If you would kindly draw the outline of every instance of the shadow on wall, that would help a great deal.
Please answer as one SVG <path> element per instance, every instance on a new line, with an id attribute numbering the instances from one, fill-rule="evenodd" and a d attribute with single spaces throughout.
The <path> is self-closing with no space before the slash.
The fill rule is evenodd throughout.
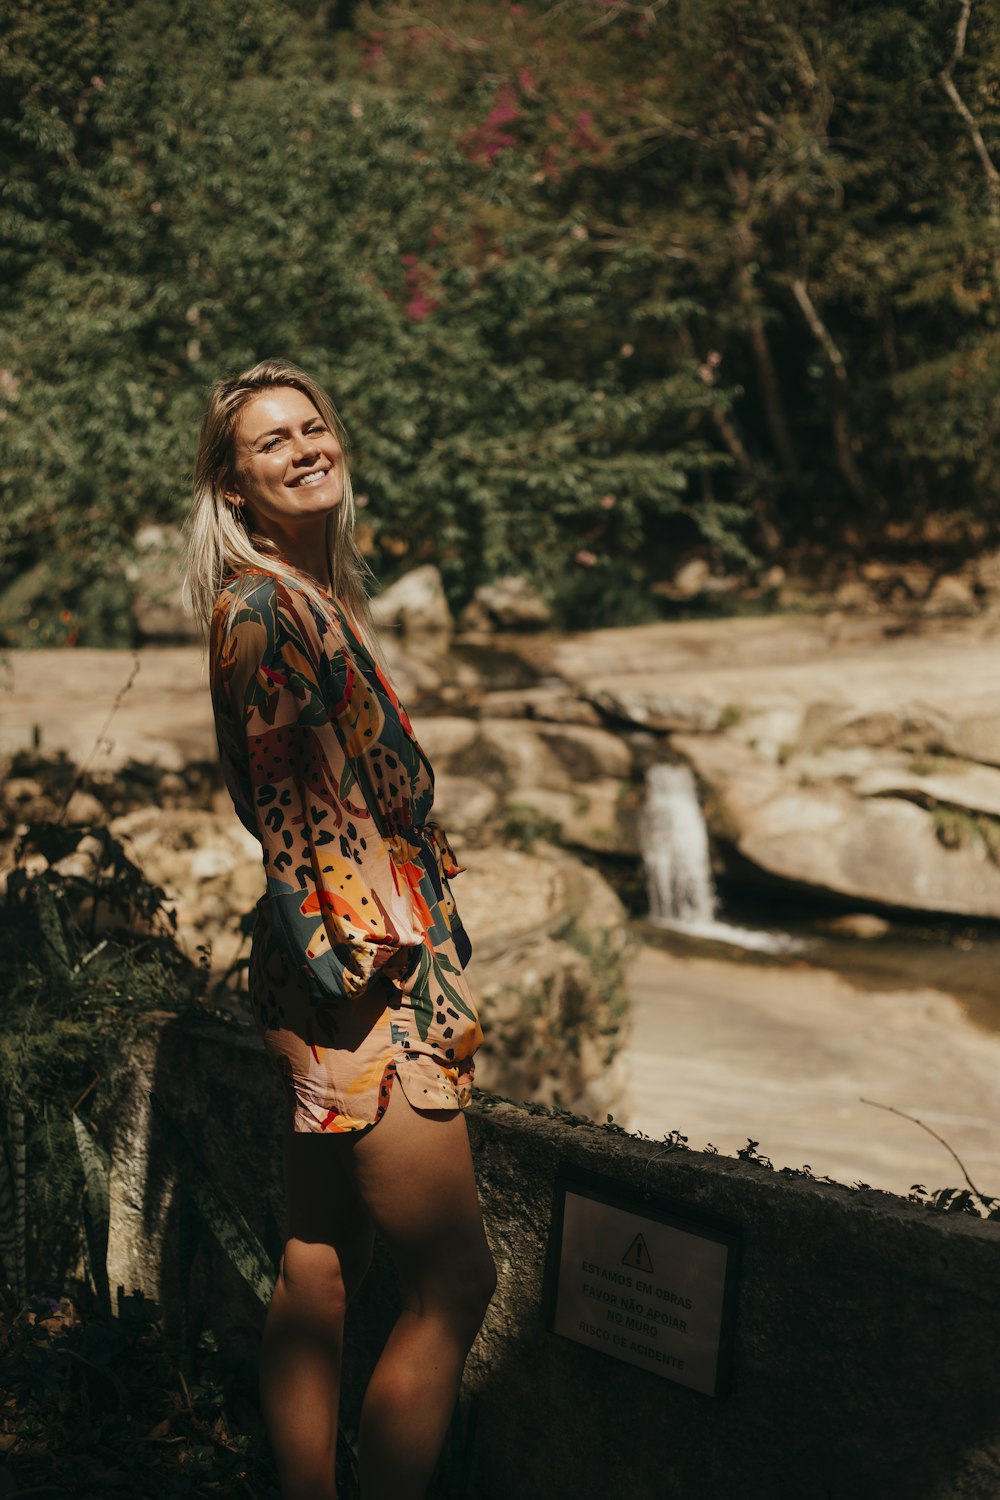
<path id="1" fill-rule="evenodd" d="M 890 1195 L 792 1179 L 742 1161 L 677 1150 L 484 1096 L 469 1117 L 485 1214 L 500 1276 L 498 1292 L 468 1364 L 461 1415 L 448 1456 L 447 1494 L 458 1500 L 821 1500 L 992 1500 L 1000 1491 L 1000 1411 L 996 1398 L 996 1351 L 1000 1343 L 997 1224 L 934 1214 Z M 150 1081 L 264 1240 L 275 1242 L 279 1210 L 278 1089 L 256 1039 L 211 1022 L 163 1020 L 120 1079 L 110 1266 L 112 1279 L 140 1286 L 180 1317 L 178 1290 L 190 1262 L 192 1310 L 218 1330 L 260 1321 L 260 1305 L 205 1235 L 191 1253 L 175 1192 L 135 1103 Z M 562 1164 L 598 1172 L 650 1202 L 735 1223 L 743 1235 L 730 1395 L 713 1399 L 548 1333 L 541 1295 L 556 1175 Z M 390 1266 L 381 1254 L 350 1312 L 345 1378 L 345 1422 L 356 1427 L 360 1392 L 399 1303 Z"/>

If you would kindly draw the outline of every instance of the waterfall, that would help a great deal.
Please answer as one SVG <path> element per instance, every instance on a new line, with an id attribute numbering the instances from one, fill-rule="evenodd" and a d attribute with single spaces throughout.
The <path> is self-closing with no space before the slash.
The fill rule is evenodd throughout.
<path id="1" fill-rule="evenodd" d="M 707 830 L 699 805 L 693 774 L 687 765 L 662 763 L 651 766 L 647 778 L 647 797 L 641 838 L 649 895 L 649 912 L 654 919 L 681 926 L 702 926 L 713 922 L 716 915 L 716 899 L 711 870 Z"/>
<path id="2" fill-rule="evenodd" d="M 707 830 L 698 800 L 694 777 L 686 764 L 657 763 L 647 773 L 647 793 L 641 832 L 641 845 L 647 879 L 650 918 L 660 924 L 731 945 L 766 952 L 796 952 L 804 946 L 802 941 L 782 932 L 738 927 L 717 918 L 717 898 L 712 877 Z"/>

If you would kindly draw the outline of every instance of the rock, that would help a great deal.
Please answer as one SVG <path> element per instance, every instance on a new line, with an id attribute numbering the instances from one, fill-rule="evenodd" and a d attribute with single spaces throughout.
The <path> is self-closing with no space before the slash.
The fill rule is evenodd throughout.
<path id="1" fill-rule="evenodd" d="M 949 511 L 931 512 L 923 521 L 920 533 L 922 540 L 934 546 L 944 544 L 961 542 L 966 524 L 961 516 Z"/>
<path id="2" fill-rule="evenodd" d="M 95 795 L 78 787 L 71 795 L 63 816 L 63 821 L 72 826 L 99 826 L 107 822 L 107 815 L 103 805 Z"/>
<path id="3" fill-rule="evenodd" d="M 148 879 L 164 889 L 176 914 L 179 941 L 192 957 L 199 946 L 211 946 L 215 965 L 221 965 L 221 953 L 229 951 L 229 938 L 237 929 L 239 921 L 265 891 L 260 845 L 240 824 L 229 806 L 218 813 L 197 808 L 141 808 L 115 819 L 110 826 L 114 836 L 121 839 Z"/>
<path id="4" fill-rule="evenodd" d="M 718 721 L 718 730 L 728 733 L 754 748 L 757 755 L 764 759 L 780 763 L 788 758 L 792 749 L 804 740 L 802 709 L 800 705 L 753 706 L 739 707 L 734 705 L 728 712 L 724 710 Z"/>
<path id="5" fill-rule="evenodd" d="M 942 725 L 939 742 L 950 754 L 991 765 L 1000 765 L 1000 712 L 987 711 L 958 717 L 950 724 L 946 722 Z"/>
<path id="6" fill-rule="evenodd" d="M 42 752 L 51 755 L 62 752 L 77 765 L 90 763 L 92 773 L 103 776 L 132 762 L 178 771 L 194 763 L 212 763 L 218 758 L 203 650 L 190 646 L 146 647 L 139 653 L 82 648 L 11 652 L 12 689 L 4 701 L 4 745 L 9 750 L 32 749 L 37 725 L 42 727 Z M 107 715 L 115 709 L 110 727 Z"/>
<path id="7" fill-rule="evenodd" d="M 399 696 L 412 713 L 445 713 L 466 716 L 477 706 L 482 696 L 482 686 L 475 668 L 447 649 L 448 639 L 442 632 L 420 636 L 383 639 L 393 681 Z"/>
<path id="8" fill-rule="evenodd" d="M 856 794 L 863 797 L 882 797 L 891 795 L 911 797 L 933 807 L 938 803 L 1000 818 L 1000 770 L 958 763 L 952 768 L 947 767 L 927 774 L 917 774 L 912 771 L 877 765 L 857 779 L 854 786 Z"/>
<path id="9" fill-rule="evenodd" d="M 860 579 L 848 579 L 838 586 L 834 594 L 834 601 L 838 609 L 853 610 L 867 610 L 874 607 L 875 601 L 871 586 Z"/>
<path id="10" fill-rule="evenodd" d="M 209 846 L 197 849 L 190 859 L 189 868 L 190 877 L 199 882 L 212 880 L 232 873 L 238 863 L 233 851 L 215 846 Z"/>
<path id="11" fill-rule="evenodd" d="M 519 787 L 510 800 L 510 808 L 528 807 L 534 810 L 542 821 L 552 822 L 562 844 L 599 853 L 623 854 L 637 857 L 640 853 L 635 815 L 627 816 L 628 805 L 623 795 L 623 784 L 619 779 L 602 778 L 582 783 L 571 791 L 542 787 Z"/>
<path id="12" fill-rule="evenodd" d="M 984 554 L 977 559 L 974 565 L 974 575 L 976 584 L 980 590 L 989 595 L 995 595 L 1000 594 L 1000 550 L 995 550 Z"/>
<path id="13" fill-rule="evenodd" d="M 459 851 L 467 870 L 455 878 L 454 891 L 462 918 L 474 941 L 476 955 L 481 964 L 499 959 L 512 942 L 522 941 L 528 934 L 568 920 L 572 914 L 566 871 L 573 863 L 553 858 L 550 850 L 540 848 L 538 853 L 495 848 Z"/>
<path id="14" fill-rule="evenodd" d="M 477 740 L 479 729 L 478 721 L 470 717 L 442 716 L 429 717 L 420 716 L 414 718 L 414 728 L 417 738 L 435 769 L 444 768 L 458 755 L 467 750 Z"/>
<path id="15" fill-rule="evenodd" d="M 900 567 L 899 572 L 902 582 L 912 598 L 919 599 L 926 599 L 930 593 L 933 583 L 933 571 L 929 565 L 913 562 L 909 562 Z"/>
<path id="16" fill-rule="evenodd" d="M 483 716 L 535 720 L 559 723 L 578 723 L 599 728 L 604 722 L 595 707 L 577 694 L 574 690 L 561 686 L 501 690 L 485 693 L 482 702 Z"/>
<path id="17" fill-rule="evenodd" d="M 131 590 L 132 614 L 139 637 L 146 641 L 194 641 L 201 638 L 197 621 L 186 611 L 182 598 L 185 546 L 179 526 L 158 524 L 142 526 L 133 538 L 134 554 L 125 566 L 125 575 Z"/>
<path id="18" fill-rule="evenodd" d="M 667 732 L 682 730 L 710 731 L 718 728 L 723 709 L 695 698 L 673 692 L 669 689 L 632 689 L 624 687 L 614 690 L 596 690 L 586 696 L 609 720 L 633 724 L 641 728 Z"/>
<path id="19" fill-rule="evenodd" d="M 551 621 L 551 607 L 524 577 L 513 575 L 498 579 L 478 587 L 472 600 L 460 618 L 463 629 L 534 630 L 545 628 Z"/>
<path id="20" fill-rule="evenodd" d="M 946 848 L 938 838 L 934 815 L 906 800 L 892 797 L 860 799 L 842 785 L 799 785 L 781 768 L 763 764 L 750 749 L 730 739 L 678 735 L 672 744 L 689 759 L 712 793 L 705 806 L 712 832 L 767 874 L 807 889 L 822 890 L 883 906 L 1000 918 L 1000 870 L 992 861 L 971 820 L 955 848 Z"/>
<path id="21" fill-rule="evenodd" d="M 520 786 L 550 785 L 556 787 L 564 787 L 567 780 L 554 754 L 538 732 L 537 727 L 515 720 L 482 718 L 479 722 L 479 736 L 477 753 L 495 764 L 502 773 L 502 780 L 508 792 Z"/>
<path id="22" fill-rule="evenodd" d="M 55 871 L 65 877 L 71 877 L 87 880 L 93 880 L 99 870 L 104 858 L 104 846 L 99 839 L 87 836 L 81 839 L 75 850 L 52 866 Z"/>
<path id="23" fill-rule="evenodd" d="M 510 802 L 524 802 L 569 830 L 579 820 L 589 831 L 587 839 L 573 838 L 569 842 L 603 848 L 609 847 L 608 840 L 619 836 L 618 818 L 614 810 L 632 775 L 632 755 L 627 745 L 608 731 L 581 725 L 526 724 L 515 720 L 480 719 L 478 743 L 469 751 L 471 763 L 484 775 L 494 768 L 493 777 Z M 551 809 L 546 813 L 545 804 L 551 793 Z M 454 769 L 463 769 L 460 758 L 455 760 Z"/>
<path id="24" fill-rule="evenodd" d="M 830 726 L 830 737 L 842 745 L 861 745 L 877 748 L 917 751 L 932 750 L 941 744 L 948 720 L 943 713 L 896 710 L 891 709 L 863 712 L 843 710 Z"/>
<path id="25" fill-rule="evenodd" d="M 493 623 L 487 607 L 475 597 L 466 604 L 459 617 L 458 625 L 463 636 L 467 638 L 471 637 L 486 644 L 493 629 Z"/>
<path id="26" fill-rule="evenodd" d="M 864 940 L 875 940 L 888 934 L 891 930 L 891 923 L 873 913 L 859 912 L 846 914 L 814 924 L 824 931 Z"/>
<path id="27" fill-rule="evenodd" d="M 558 762 L 565 779 L 575 784 L 601 777 L 631 778 L 632 758 L 627 746 L 619 736 L 602 729 L 567 723 L 559 728 L 539 723 L 538 733 L 541 740 Z"/>
<path id="28" fill-rule="evenodd" d="M 44 789 L 41 782 L 34 778 L 13 776 L 5 779 L 2 786 L 2 797 L 4 805 L 13 813 L 17 815 L 43 799 L 45 795 Z"/>
<path id="29" fill-rule="evenodd" d="M 475 953 L 468 975 L 488 1020 L 486 1044 L 477 1056 L 477 1084 L 515 1098 L 528 1098 L 599 1118 L 629 1112 L 627 1077 L 622 1053 L 626 1035 L 622 965 L 628 934 L 622 904 L 597 872 L 553 850 L 531 855 L 494 850 L 471 855 L 469 874 L 482 884 L 467 902 L 457 881 L 456 893 L 464 920 L 474 936 Z"/>
<path id="30" fill-rule="evenodd" d="M 675 597 L 682 600 L 692 600 L 705 591 L 711 572 L 710 566 L 704 559 L 694 558 L 682 566 L 675 574 L 672 581 L 672 592 Z"/>
<path id="31" fill-rule="evenodd" d="M 944 575 L 937 580 L 924 606 L 925 613 L 936 616 L 965 615 L 974 614 L 978 608 L 973 588 L 966 579 L 953 575 Z"/>
<path id="32" fill-rule="evenodd" d="M 411 570 L 383 591 L 372 603 L 372 611 L 376 626 L 380 629 L 397 627 L 407 634 L 434 633 L 450 633 L 453 627 L 453 620 L 446 598 L 439 570 L 429 563 Z"/>
<path id="33" fill-rule="evenodd" d="M 476 831 L 496 814 L 499 802 L 498 794 L 479 778 L 461 776 L 446 772 L 437 772 L 435 779 L 435 796 L 431 817 L 441 822 L 450 833 L 470 833 Z"/>

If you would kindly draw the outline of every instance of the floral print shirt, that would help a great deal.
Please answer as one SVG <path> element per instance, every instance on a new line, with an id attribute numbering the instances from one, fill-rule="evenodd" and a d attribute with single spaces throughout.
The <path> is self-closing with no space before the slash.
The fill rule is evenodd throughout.
<path id="1" fill-rule="evenodd" d="M 293 1093 L 296 1130 L 351 1130 L 375 1122 L 385 1106 L 393 1076 L 416 1108 L 451 1108 L 464 1105 L 470 1092 L 473 1054 L 483 1038 L 464 972 L 472 951 L 448 884 L 459 869 L 444 832 L 430 821 L 434 775 L 403 706 L 344 611 L 332 599 L 321 608 L 290 578 L 255 572 L 230 580 L 217 599 L 211 630 L 211 685 L 223 774 L 241 822 L 261 841 L 267 885 L 258 912 L 250 970 L 251 1003 L 262 1035 Z M 415 974 L 409 996 L 397 985 Z"/>

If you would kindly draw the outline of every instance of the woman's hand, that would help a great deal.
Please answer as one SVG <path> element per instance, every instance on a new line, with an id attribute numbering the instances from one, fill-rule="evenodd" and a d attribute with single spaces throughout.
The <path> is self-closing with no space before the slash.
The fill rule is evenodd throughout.
<path id="1" fill-rule="evenodd" d="M 397 978 L 383 970 L 383 976 L 386 980 L 398 993 L 408 996 L 412 994 L 423 968 L 423 947 L 415 949 L 415 957 L 412 968 L 409 973 Z"/>
<path id="2" fill-rule="evenodd" d="M 400 993 L 408 996 L 412 994 L 420 975 L 420 965 L 418 964 L 411 975 L 402 981 L 392 982 L 395 989 Z"/>

